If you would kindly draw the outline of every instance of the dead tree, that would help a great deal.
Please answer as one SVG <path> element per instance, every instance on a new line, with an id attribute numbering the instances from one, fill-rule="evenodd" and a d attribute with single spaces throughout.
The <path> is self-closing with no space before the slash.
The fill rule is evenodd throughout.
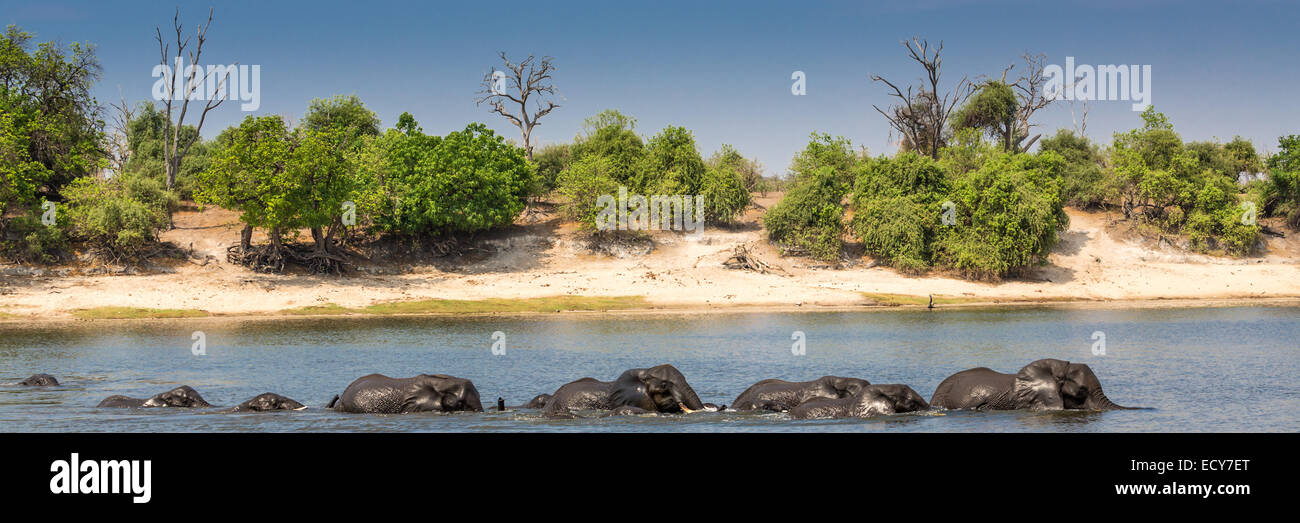
<path id="1" fill-rule="evenodd" d="M 182 26 L 179 20 L 179 8 L 175 13 L 173 23 L 176 39 L 175 55 L 170 54 L 170 44 L 164 43 L 160 27 L 156 27 L 156 39 L 159 46 L 165 92 L 164 106 L 167 118 L 164 133 L 164 157 L 167 188 L 172 188 L 183 159 L 197 139 L 185 144 L 181 144 L 181 130 L 188 111 L 192 95 L 200 86 L 209 85 L 209 76 L 219 72 L 213 93 L 205 92 L 205 98 L 196 128 L 196 134 L 200 132 L 208 113 L 220 105 L 227 97 L 217 94 L 225 92 L 227 79 L 233 64 L 229 67 L 209 68 L 200 80 L 199 74 L 203 69 L 200 65 L 201 54 L 206 40 L 206 34 L 214 15 L 211 8 L 206 24 L 197 27 L 197 32 L 193 36 L 195 45 L 188 54 L 189 61 L 185 71 L 176 71 L 171 67 L 186 56 L 186 50 L 191 42 L 191 37 L 182 35 Z M 175 78 L 177 74 L 183 75 L 182 98 L 176 101 L 175 90 Z M 180 101 L 179 114 L 174 124 L 172 123 L 173 103 Z M 167 63 L 170 58 L 173 64 Z"/>
<path id="2" fill-rule="evenodd" d="M 518 63 L 512 63 L 503 51 L 499 55 L 504 63 L 504 71 L 498 71 L 495 67 L 484 77 L 482 87 L 476 99 L 476 105 L 488 104 L 492 107 L 492 111 L 503 116 L 520 129 L 527 158 L 533 160 L 533 148 L 530 136 L 534 127 L 540 124 L 540 119 L 559 106 L 552 101 L 543 99 L 545 95 L 555 96 L 551 73 L 555 70 L 550 57 L 542 57 L 539 63 L 532 54 Z M 535 96 L 534 111 L 530 116 L 528 109 L 529 98 Z M 501 74 L 510 85 L 504 87 L 498 84 L 498 78 Z M 517 113 L 507 108 L 507 104 L 518 105 Z"/>
<path id="3" fill-rule="evenodd" d="M 927 41 L 915 37 L 910 41 L 903 42 L 910 58 L 922 66 L 925 72 L 919 86 L 909 85 L 904 89 L 877 74 L 870 75 L 873 81 L 884 83 L 891 91 L 890 96 L 897 98 L 900 103 L 891 107 L 888 112 L 875 105 L 872 106 L 888 120 L 892 128 L 900 133 L 902 145 L 921 151 L 936 159 L 945 143 L 944 134 L 948 119 L 956 106 L 964 102 L 974 90 L 965 75 L 953 90 L 940 96 L 942 41 L 932 51 Z"/>
<path id="4" fill-rule="evenodd" d="M 1027 151 L 1040 138 L 1041 134 L 1029 137 L 1030 129 L 1036 125 L 1029 122 L 1035 112 L 1046 107 L 1052 101 L 1045 89 L 1046 80 L 1044 72 L 1046 54 L 1032 55 L 1026 52 L 1022 57 L 1026 65 L 1026 72 L 1013 83 L 1007 83 L 1007 74 L 1014 69 L 1015 64 L 1008 66 L 1001 75 L 1001 82 L 1011 87 L 1016 94 L 1018 102 L 1014 119 L 1012 146 L 1013 153 Z"/>
<path id="5" fill-rule="evenodd" d="M 134 112 L 127 102 L 119 87 L 120 104 L 110 104 L 111 112 L 110 132 L 106 137 L 107 142 L 106 148 L 111 166 L 115 173 L 119 174 L 125 171 L 126 165 L 130 158 L 130 123 L 134 117 Z"/>

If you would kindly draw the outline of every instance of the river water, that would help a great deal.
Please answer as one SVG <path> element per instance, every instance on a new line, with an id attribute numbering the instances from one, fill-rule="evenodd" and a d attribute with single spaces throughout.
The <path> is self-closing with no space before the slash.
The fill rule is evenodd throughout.
<path id="1" fill-rule="evenodd" d="M 1300 309 L 1263 307 L 1142 309 L 1084 309 L 1051 307 L 847 312 L 668 314 L 579 314 L 544 316 L 337 318 L 254 320 L 117 321 L 0 326 L 0 432 L 423 431 L 687 431 L 1158 432 L 1293 432 L 1300 429 Z M 672 416 L 544 420 L 534 411 L 491 412 L 498 395 L 513 405 L 587 375 L 609 381 L 626 369 L 671 363 L 682 371 L 704 402 L 728 404 L 751 383 L 766 378 L 806 380 L 829 374 L 866 378 L 874 383 L 907 383 L 927 399 L 948 374 L 983 365 L 1007 373 L 1041 357 L 1089 363 L 1112 401 L 1144 410 L 1100 412 L 956 412 L 897 415 L 871 419 L 796 421 L 783 414 L 711 413 Z M 489 412 L 478 414 L 354 415 L 326 411 L 321 407 L 356 378 L 372 372 L 403 378 L 421 373 L 447 373 L 473 380 Z M 211 404 L 230 407 L 262 392 L 278 392 L 310 406 L 306 411 L 232 415 L 215 409 L 96 409 L 98 401 L 115 393 L 144 398 L 182 384 L 193 385 Z M 9 385 L 39 371 L 54 374 L 62 386 L 32 389 Z M 206 355 L 194 355 L 194 331 L 203 331 Z M 793 355 L 795 331 L 802 333 L 806 353 Z M 504 335 L 503 355 L 492 351 L 496 331 Z M 1098 332 L 1104 334 L 1105 355 L 1096 353 Z"/>

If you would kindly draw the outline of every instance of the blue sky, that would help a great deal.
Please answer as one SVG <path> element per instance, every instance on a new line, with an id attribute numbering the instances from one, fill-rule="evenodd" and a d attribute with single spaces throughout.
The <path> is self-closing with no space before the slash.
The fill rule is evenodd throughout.
<path id="1" fill-rule="evenodd" d="M 1026 51 L 1046 54 L 1049 63 L 1062 64 L 1068 55 L 1081 64 L 1151 64 L 1153 102 L 1188 140 L 1250 138 L 1261 151 L 1274 149 L 1279 135 L 1300 133 L 1300 70 L 1298 66 L 1300 5 L 1286 1 L 1223 2 L 1111 1 L 1044 4 L 1036 1 L 839 2 L 512 2 L 292 2 L 235 0 L 218 3 L 204 62 L 258 64 L 262 68 L 260 113 L 300 117 L 312 98 L 357 93 L 390 127 L 402 111 L 410 111 L 428 133 L 445 133 L 480 120 L 509 138 L 518 138 L 517 128 L 472 101 L 482 77 L 497 61 L 496 53 L 553 55 L 560 106 L 533 133 L 538 144 L 572 140 L 585 117 L 612 107 L 638 118 L 638 131 L 650 136 L 668 124 L 692 129 L 705 157 L 725 142 L 764 162 L 769 173 L 782 173 L 813 130 L 842 135 L 878 154 L 892 152 L 887 123 L 871 106 L 890 104 L 883 85 L 870 82 L 872 72 L 899 82 L 919 79 L 920 69 L 907 59 L 899 42 L 914 35 L 945 43 L 944 72 L 949 86 L 964 76 L 995 75 Z M 100 102 L 116 102 L 119 88 L 132 103 L 149 97 L 158 56 L 153 27 L 169 28 L 175 2 L 6 1 L 0 7 L 0 24 L 18 24 L 41 40 L 93 42 L 105 71 L 96 91 Z M 1102 141 L 1141 122 L 1127 101 L 1091 103 L 1087 134 Z M 1058 101 L 1035 118 L 1044 134 L 1072 125 L 1069 105 Z M 247 115 L 230 101 L 211 114 L 203 135 L 211 136 Z M 182 21 L 190 25 L 205 19 L 210 3 L 180 2 Z M 807 75 L 807 96 L 792 96 L 790 74 L 799 69 Z"/>

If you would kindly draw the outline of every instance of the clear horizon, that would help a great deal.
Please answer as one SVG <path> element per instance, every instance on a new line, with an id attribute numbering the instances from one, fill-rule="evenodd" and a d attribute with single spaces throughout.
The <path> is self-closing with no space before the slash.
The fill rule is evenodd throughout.
<path id="1" fill-rule="evenodd" d="M 558 108 L 533 132 L 536 145 L 572 141 L 585 118 L 610 107 L 637 118 L 637 131 L 648 137 L 670 124 L 692 130 L 705 157 L 727 142 L 764 164 L 768 174 L 782 174 L 813 131 L 845 136 L 874 155 L 893 152 L 886 120 L 871 107 L 891 104 L 884 85 L 869 80 L 872 73 L 903 84 L 918 78 L 921 70 L 907 58 L 900 41 L 915 36 L 944 44 L 944 85 L 951 87 L 962 77 L 997 76 L 1025 52 L 1046 54 L 1048 63 L 1151 65 L 1152 102 L 1187 140 L 1227 140 L 1239 135 L 1251 140 L 1260 152 L 1275 151 L 1278 136 L 1297 133 L 1300 103 L 1290 91 L 1300 80 L 1293 58 L 1300 42 L 1292 27 L 1300 6 L 1271 0 L 1233 4 L 1164 2 L 1097 2 L 1086 8 L 1041 10 L 1032 2 L 942 1 L 919 6 L 832 2 L 800 6 L 772 2 L 609 6 L 593 2 L 546 6 L 509 2 L 488 6 L 435 5 L 407 2 L 374 2 L 359 11 L 340 1 L 305 4 L 230 1 L 217 6 L 202 63 L 261 65 L 261 108 L 246 114 L 231 100 L 209 115 L 202 134 L 209 138 L 250 114 L 280 114 L 299 119 L 313 98 L 356 93 L 390 128 L 401 112 L 410 112 L 428 133 L 446 134 L 477 120 L 518 143 L 518 128 L 473 101 L 484 74 L 499 63 L 498 50 L 518 59 L 531 54 L 554 57 Z M 36 5 L 0 7 L 0 24 L 17 24 L 41 41 L 94 43 L 104 73 L 93 91 L 102 106 L 118 102 L 120 91 L 132 105 L 149 99 L 159 54 L 153 28 L 170 26 L 174 6 L 54 1 Z M 1138 127 L 1142 121 L 1126 101 L 1090 103 L 1087 135 L 1099 143 L 1109 143 L 1112 133 Z M 1072 127 L 1070 104 L 1058 101 L 1034 117 L 1043 136 Z M 181 2 L 181 20 L 188 28 L 206 19 L 209 3 Z M 791 95 L 793 71 L 806 73 L 807 96 Z"/>

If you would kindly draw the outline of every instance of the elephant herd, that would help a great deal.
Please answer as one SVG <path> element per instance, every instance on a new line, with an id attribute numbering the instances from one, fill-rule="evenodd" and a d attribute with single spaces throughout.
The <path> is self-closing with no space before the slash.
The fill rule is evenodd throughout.
<path id="1" fill-rule="evenodd" d="M 941 382 L 928 402 L 906 384 L 872 384 L 865 379 L 830 376 L 798 383 L 769 378 L 755 383 L 737 397 L 730 410 L 787 412 L 794 419 L 859 418 L 940 409 L 1011 410 L 1101 410 L 1128 409 L 1112 402 L 1103 392 L 1099 380 L 1087 365 L 1053 359 L 1034 360 L 1014 374 L 1000 373 L 984 367 L 957 372 Z M 503 399 L 497 398 L 497 409 L 538 409 L 546 418 L 577 418 L 581 413 L 596 412 L 606 415 L 643 415 L 723 411 L 728 407 L 702 402 L 678 369 L 668 364 L 648 368 L 627 370 L 611 382 L 587 377 L 563 385 L 552 394 L 540 394 L 521 406 L 506 407 Z M 478 390 L 470 380 L 442 374 L 423 374 L 409 378 L 394 378 L 372 373 L 355 380 L 327 404 L 326 409 L 350 413 L 483 412 Z M 114 395 L 103 400 L 97 407 L 143 408 L 154 407 L 212 407 L 192 387 L 184 386 L 143 399 Z M 303 404 L 278 394 L 264 393 L 229 409 L 232 413 L 307 409 Z M 58 386 L 58 380 L 47 374 L 37 374 L 17 384 L 21 386 Z"/>

